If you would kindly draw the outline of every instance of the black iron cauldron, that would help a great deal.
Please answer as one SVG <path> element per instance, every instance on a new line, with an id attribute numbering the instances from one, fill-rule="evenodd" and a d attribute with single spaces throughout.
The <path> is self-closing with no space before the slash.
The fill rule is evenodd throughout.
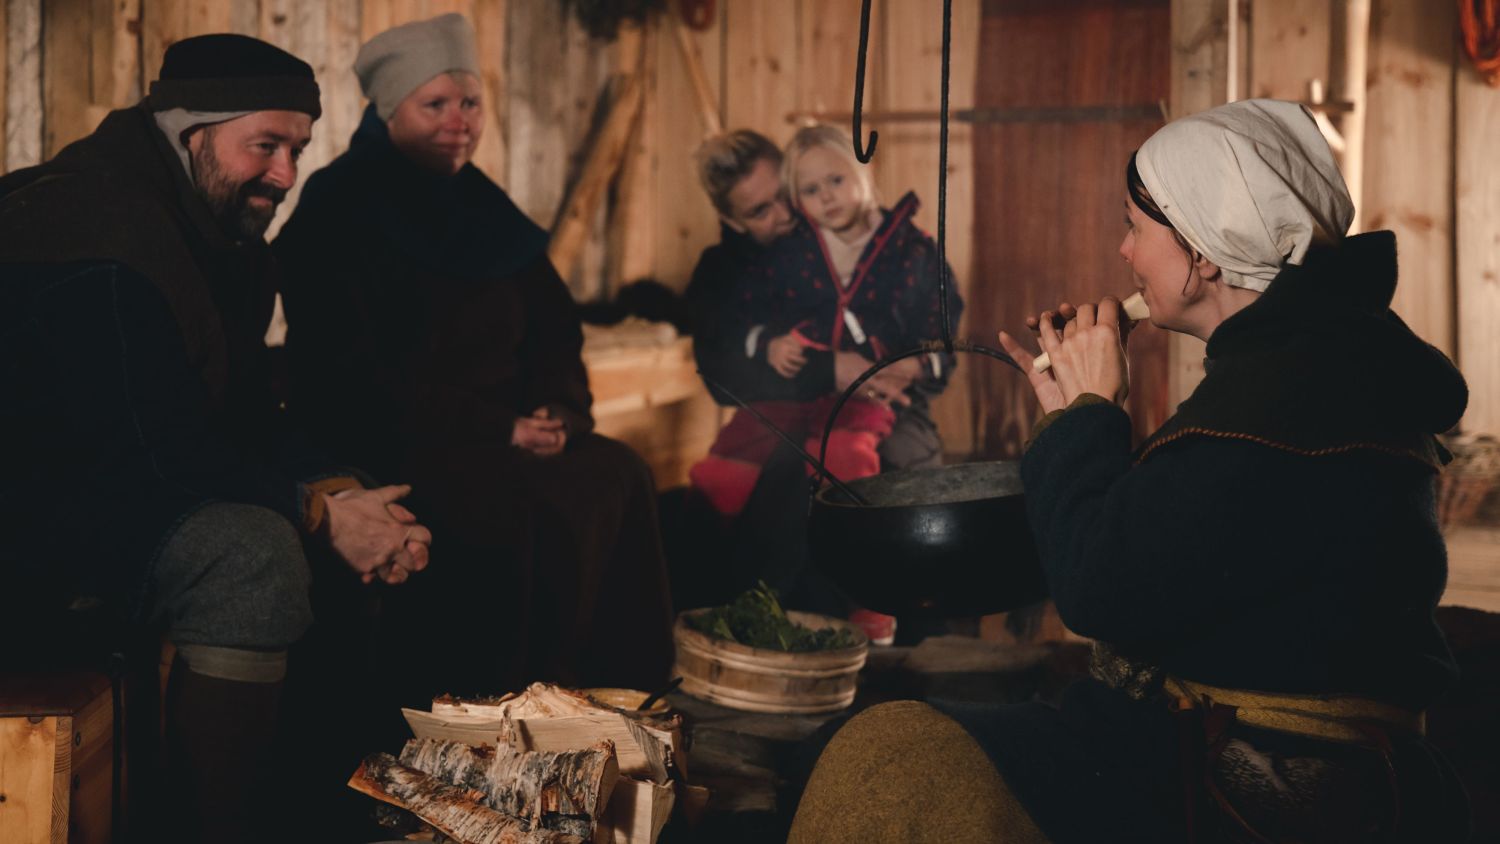
<path id="1" fill-rule="evenodd" d="M 844 482 L 868 503 L 856 504 L 834 486 L 823 487 L 813 497 L 808 525 L 810 549 L 816 566 L 861 605 L 893 615 L 924 613 L 945 616 L 968 616 L 1010 610 L 1046 597 L 1045 582 L 1025 512 L 1018 463 L 1003 460 L 888 473 Z"/>
<path id="2" fill-rule="evenodd" d="M 1038 601 L 1048 593 L 1026 513 L 1018 463 L 1002 461 L 961 464 L 932 469 L 892 472 L 821 487 L 812 497 L 808 529 L 812 560 L 832 581 L 865 607 L 896 615 L 917 613 L 953 617 L 1005 611 Z M 821 457 L 825 457 L 830 431 L 841 407 L 874 374 L 896 360 L 934 350 L 926 347 L 884 360 L 851 384 L 835 405 L 823 435 Z M 982 354 L 1017 366 L 1005 353 L 975 344 L 954 343 L 955 350 Z"/>

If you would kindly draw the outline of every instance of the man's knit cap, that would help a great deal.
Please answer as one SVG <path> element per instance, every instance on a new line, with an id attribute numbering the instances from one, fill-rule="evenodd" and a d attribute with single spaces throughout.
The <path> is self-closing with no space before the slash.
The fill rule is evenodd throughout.
<path id="1" fill-rule="evenodd" d="M 316 119 L 321 113 L 318 87 L 311 66 L 289 53 L 261 40 L 237 34 L 210 34 L 185 39 L 172 44 L 166 51 L 158 79 L 151 84 L 146 104 L 149 110 L 159 112 L 178 108 L 198 112 L 242 112 L 272 110 L 300 111 Z"/>

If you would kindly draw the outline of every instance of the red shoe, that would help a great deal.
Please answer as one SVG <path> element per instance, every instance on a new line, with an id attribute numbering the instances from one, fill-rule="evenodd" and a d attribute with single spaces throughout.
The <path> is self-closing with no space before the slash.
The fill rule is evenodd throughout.
<path id="1" fill-rule="evenodd" d="M 871 610 L 862 608 L 854 611 L 850 614 L 849 620 L 860 628 L 874 645 L 888 646 L 893 644 L 896 625 L 896 617 Z"/>

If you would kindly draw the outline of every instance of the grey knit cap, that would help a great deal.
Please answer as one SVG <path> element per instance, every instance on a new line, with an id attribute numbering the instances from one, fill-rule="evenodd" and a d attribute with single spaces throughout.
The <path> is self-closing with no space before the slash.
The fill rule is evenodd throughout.
<path id="1" fill-rule="evenodd" d="M 475 30 L 466 18 L 455 12 L 423 21 L 413 22 L 387 30 L 375 36 L 360 48 L 354 67 L 363 91 L 383 120 L 388 120 L 403 100 L 414 90 L 440 74 L 455 71 L 467 72 L 478 77 L 480 73 Z"/>

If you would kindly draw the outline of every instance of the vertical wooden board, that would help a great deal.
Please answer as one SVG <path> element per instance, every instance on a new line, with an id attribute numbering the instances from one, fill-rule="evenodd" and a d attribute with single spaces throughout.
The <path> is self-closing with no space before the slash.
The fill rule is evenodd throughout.
<path id="1" fill-rule="evenodd" d="M 28 717 L 0 717 L 0 794 L 6 795 L 6 801 L 0 804 L 0 840 L 38 844 L 53 841 L 52 830 L 54 776 L 58 727 L 58 717 L 47 717 L 34 724 Z"/>
<path id="2" fill-rule="evenodd" d="M 805 110 L 847 112 L 852 106 L 859 38 L 861 0 L 804 0 L 800 5 L 798 40 L 798 107 Z M 866 86 L 866 110 L 871 107 L 871 85 L 879 85 L 877 64 L 880 53 L 881 22 L 871 19 Z M 881 13 L 875 8 L 871 16 Z"/>
<path id="3" fill-rule="evenodd" d="M 1171 80 L 1170 113 L 1175 119 L 1229 102 L 1242 85 L 1249 91 L 1251 81 L 1238 75 L 1242 64 L 1248 76 L 1255 63 L 1250 37 L 1242 32 L 1241 12 L 1250 13 L 1250 0 L 1171 0 Z M 1194 390 L 1203 377 L 1204 342 L 1196 338 L 1175 332 L 1168 337 L 1168 408 L 1172 410 Z M 1236 54 L 1242 44 L 1250 54 L 1242 57 Z"/>
<path id="4" fill-rule="evenodd" d="M 157 78 L 166 49 L 175 42 L 196 35 L 237 31 L 236 24 L 245 25 L 243 13 L 237 13 L 230 2 L 205 2 L 196 0 L 142 0 L 140 64 L 143 92 L 149 92 L 149 83 Z M 251 29 L 240 33 L 255 36 L 261 34 Z M 267 12 L 262 7 L 261 11 L 263 20 Z"/>
<path id="5" fill-rule="evenodd" d="M 719 239 L 719 220 L 696 175 L 692 157 L 706 135 L 684 57 L 676 41 L 675 21 L 664 20 L 655 28 L 657 69 L 656 86 L 657 219 L 656 276 L 662 283 L 679 291 L 685 289 L 701 251 Z M 701 50 L 706 68 L 717 68 L 720 63 L 720 28 L 723 18 L 720 14 L 708 31 L 691 33 Z M 717 87 L 718 74 L 709 73 L 710 85 Z M 714 90 L 715 97 L 722 101 L 721 90 Z"/>
<path id="6" fill-rule="evenodd" d="M 8 2 L 0 2 L 0 140 L 5 139 L 6 114 L 7 110 L 3 99 L 7 93 L 9 54 L 9 27 Z M 0 146 L 0 175 L 6 171 L 4 148 Z"/>
<path id="7" fill-rule="evenodd" d="M 364 100 L 353 66 L 359 49 L 361 25 L 359 0 L 328 0 L 323 69 L 318 75 L 323 109 L 323 114 L 313 132 L 327 139 L 329 161 L 343 153 L 362 116 Z M 302 169 L 304 178 L 316 169 L 305 163 Z"/>
<path id="8" fill-rule="evenodd" d="M 1400 272 L 1393 308 L 1421 338 L 1454 356 L 1453 193 L 1453 112 L 1456 14 L 1452 4 L 1420 5 L 1409 0 L 1375 0 L 1372 9 L 1368 82 L 1363 217 L 1365 230 L 1391 229 L 1397 235 Z"/>
<path id="9" fill-rule="evenodd" d="M 1121 236 L 1122 174 L 1128 154 L 1160 126 L 1160 119 L 1066 123 L 1053 121 L 977 125 L 974 130 L 976 182 L 984 187 L 976 196 L 976 224 L 985 234 L 974 243 L 977 267 L 968 309 L 975 324 L 1024 334 L 1024 318 L 1060 301 L 1093 301 L 1104 295 L 1130 292 L 1132 278 L 1116 252 Z M 1064 11 L 1049 3 L 986 4 L 980 44 L 980 84 L 975 93 L 980 107 L 1053 107 L 1071 105 L 1130 105 L 1156 102 L 1170 91 L 1169 16 L 1169 2 L 1099 2 L 1075 3 Z M 1037 412 L 1032 391 L 1014 372 L 998 367 L 969 367 L 982 403 L 981 431 L 987 457 L 1017 455 Z M 1132 388 L 1129 408 L 1137 437 L 1154 430 L 1167 416 L 1167 339 L 1163 332 L 1146 327 L 1131 337 Z"/>
<path id="10" fill-rule="evenodd" d="M 1329 65 L 1331 8 L 1329 0 L 1256 0 L 1253 7 L 1250 40 L 1252 76 L 1250 87 L 1253 96 L 1295 100 L 1307 100 L 1309 80 L 1321 79 L 1326 92 L 1330 77 Z"/>
<path id="11" fill-rule="evenodd" d="M 42 85 L 42 0 L 7 0 L 6 30 L 7 48 L 5 140 L 5 169 L 10 171 L 39 163 L 42 159 L 44 120 Z"/>
<path id="12" fill-rule="evenodd" d="M 941 103 L 942 0 L 900 0 L 879 6 L 885 47 L 871 71 L 878 74 L 878 102 L 881 109 L 935 111 Z M 938 171 L 940 159 L 940 125 L 935 122 L 892 124 L 882 128 L 876 180 L 886 205 L 892 203 L 909 190 L 915 190 L 923 203 L 914 221 L 932 236 L 937 237 Z M 974 199 L 972 126 L 950 120 L 947 179 L 947 258 L 954 271 L 954 281 L 967 302 L 970 297 L 969 282 L 973 274 Z M 980 4 L 977 0 L 958 0 L 953 5 L 950 75 L 950 112 L 973 106 L 977 68 Z M 932 408 L 948 454 L 962 456 L 975 452 L 973 390 L 966 372 L 954 378 Z M 961 371 L 972 366 L 987 366 L 984 358 L 963 355 L 959 362 Z M 968 336 L 969 320 L 954 326 L 955 336 Z M 992 330 L 979 331 L 979 341 L 993 345 Z"/>
<path id="13" fill-rule="evenodd" d="M 1458 299 L 1458 361 L 1469 383 L 1469 403 L 1462 427 L 1473 432 L 1500 433 L 1500 332 L 1495 329 L 1500 323 L 1500 168 L 1495 168 L 1495 140 L 1500 137 L 1500 91 L 1487 86 L 1468 62 L 1461 63 L 1457 76 L 1455 157 L 1456 187 L 1456 264 Z"/>
<path id="14" fill-rule="evenodd" d="M 93 0 L 93 24 L 91 36 L 91 101 L 96 108 L 104 110 L 122 108 L 132 105 L 141 98 L 141 30 L 142 0 Z"/>
<path id="15" fill-rule="evenodd" d="M 185 35 L 187 28 L 187 3 L 182 0 L 142 0 L 140 24 L 140 89 L 144 95 L 149 92 L 150 83 L 157 79 L 166 48 Z"/>
<path id="16" fill-rule="evenodd" d="M 505 55 L 507 32 L 507 0 L 474 0 L 470 17 L 475 27 L 483 86 L 484 120 L 481 138 L 473 159 L 474 165 L 499 184 L 505 178 L 507 149 L 504 133 L 506 122 L 505 106 L 506 102 Z"/>
<path id="17" fill-rule="evenodd" d="M 291 53 L 309 64 L 321 87 L 328 71 L 327 58 L 327 34 L 331 0 L 261 0 L 258 38 Z M 313 127 L 311 140 L 298 164 L 298 179 L 282 204 L 266 233 L 267 240 L 273 240 L 294 209 L 307 174 L 321 167 L 330 160 L 334 141 L 330 133 L 322 131 L 321 118 Z M 282 318 L 279 309 L 267 338 L 273 345 L 279 343 Z M 327 89 L 323 88 L 320 99 L 326 110 L 328 100 Z"/>
<path id="18" fill-rule="evenodd" d="M 622 73 L 637 72 L 643 74 L 641 112 L 616 181 L 609 220 L 609 253 L 606 288 L 612 294 L 624 284 L 655 275 L 657 238 L 656 231 L 658 200 L 656 170 L 657 166 L 658 104 L 656 77 L 658 41 L 647 27 L 630 26 L 623 30 L 618 50 L 620 55 L 633 57 L 617 64 L 617 71 Z"/>
<path id="19" fill-rule="evenodd" d="M 73 717 L 68 733 L 60 736 L 60 741 L 68 741 L 70 758 L 70 805 L 66 840 L 71 844 L 109 844 L 112 832 L 113 736 L 113 704 L 111 692 L 107 688 L 80 708 Z"/>
<path id="20" fill-rule="evenodd" d="M 257 36 L 259 31 L 260 11 L 260 0 L 231 0 L 230 5 L 229 31 L 244 35 Z"/>
<path id="21" fill-rule="evenodd" d="M 723 95 L 721 99 L 728 130 L 747 128 L 760 132 L 781 145 L 789 139 L 795 128 L 785 115 L 799 106 L 799 73 L 798 0 L 757 0 L 750 3 L 724 4 L 722 25 L 725 33 L 723 59 Z"/>
<path id="22" fill-rule="evenodd" d="M 516 0 L 508 5 L 506 76 L 508 87 L 508 177 L 502 184 L 520 208 L 542 226 L 550 229 L 561 207 L 570 174 L 575 172 L 583 151 L 570 142 L 579 121 L 580 113 L 587 115 L 592 109 L 597 88 L 574 90 L 588 63 L 589 38 L 558 3 L 541 0 Z"/>
<path id="23" fill-rule="evenodd" d="M 94 126 L 89 123 L 92 88 L 90 81 L 91 64 L 88 60 L 91 48 L 93 3 L 89 0 L 51 0 L 44 4 L 42 61 L 43 89 L 43 106 L 45 110 L 43 155 L 49 158 L 64 146 L 88 134 Z"/>

